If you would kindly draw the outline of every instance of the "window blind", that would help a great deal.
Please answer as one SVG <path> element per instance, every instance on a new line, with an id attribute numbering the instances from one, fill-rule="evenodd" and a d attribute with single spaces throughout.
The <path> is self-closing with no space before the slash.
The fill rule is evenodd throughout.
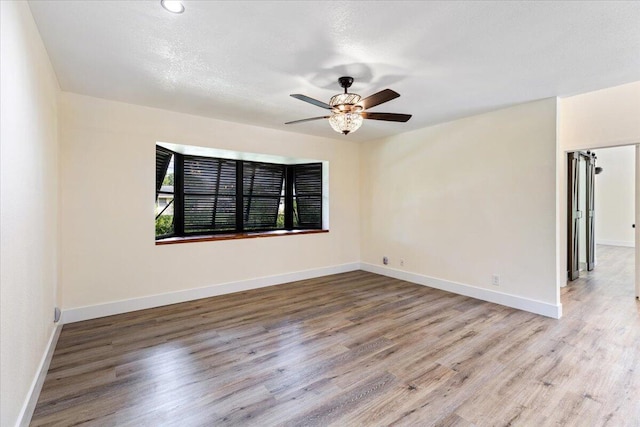
<path id="1" fill-rule="evenodd" d="M 183 217 L 185 234 L 224 231 L 232 231 L 236 229 L 236 162 L 232 160 L 191 156 L 184 155 L 183 160 L 184 187 L 183 196 Z"/>
<path id="2" fill-rule="evenodd" d="M 251 162 L 243 162 L 243 226 L 244 230 L 255 230 L 274 229 L 277 225 L 278 212 L 282 196 L 283 184 L 285 173 L 285 166 L 278 164 L 261 163 Z"/>
<path id="3" fill-rule="evenodd" d="M 318 229 L 322 228 L 322 163 L 315 163 L 313 164 L 303 164 L 293 165 L 294 171 L 293 175 L 294 179 L 294 224 L 297 228 Z"/>

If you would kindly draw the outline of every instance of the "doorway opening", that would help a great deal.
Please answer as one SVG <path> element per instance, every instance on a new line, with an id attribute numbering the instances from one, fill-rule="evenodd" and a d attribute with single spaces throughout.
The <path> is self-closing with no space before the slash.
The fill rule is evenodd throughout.
<path id="1" fill-rule="evenodd" d="M 568 280 L 573 281 L 580 277 L 580 271 L 592 271 L 595 266 L 595 196 L 596 154 L 590 151 L 578 151 L 568 153 L 568 253 L 567 263 L 568 267 Z"/>
<path id="2" fill-rule="evenodd" d="M 567 153 L 568 189 L 567 196 L 567 279 L 571 282 L 581 277 L 592 277 L 591 273 L 599 262 L 607 262 L 607 271 L 610 271 L 611 263 L 616 263 L 616 268 L 630 272 L 637 268 L 635 243 L 636 237 L 635 223 L 636 215 L 636 204 L 640 202 L 636 186 L 637 164 L 640 160 L 638 149 L 633 145 Z M 638 282 L 632 274 L 628 280 L 629 292 L 638 296 Z"/>

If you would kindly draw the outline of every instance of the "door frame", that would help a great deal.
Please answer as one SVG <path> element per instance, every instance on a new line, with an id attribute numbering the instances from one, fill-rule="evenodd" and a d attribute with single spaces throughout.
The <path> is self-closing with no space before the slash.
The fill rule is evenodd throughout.
<path id="1" fill-rule="evenodd" d="M 569 152 L 580 151 L 596 151 L 602 149 L 626 146 L 636 146 L 635 175 L 635 221 L 636 225 L 635 232 L 635 295 L 636 299 L 640 299 L 640 185 L 640 143 L 636 141 L 623 142 L 623 143 L 590 147 L 580 147 L 559 150 L 557 161 L 557 192 L 558 196 L 557 200 L 558 226 L 557 253 L 558 257 L 557 282 L 558 283 L 557 294 L 558 301 L 560 304 L 560 288 L 565 287 L 568 283 L 567 275 L 568 267 L 566 264 L 568 256 L 567 236 L 568 230 L 565 229 L 567 222 L 567 194 L 568 186 L 567 155 Z"/>
<path id="2" fill-rule="evenodd" d="M 640 144 L 636 144 L 635 149 L 636 158 L 635 159 L 635 281 L 636 299 L 640 299 L 640 222 Z"/>

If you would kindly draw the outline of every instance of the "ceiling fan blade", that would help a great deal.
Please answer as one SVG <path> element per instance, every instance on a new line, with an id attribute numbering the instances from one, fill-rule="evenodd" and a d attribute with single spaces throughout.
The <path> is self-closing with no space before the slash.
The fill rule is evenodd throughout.
<path id="1" fill-rule="evenodd" d="M 360 101 L 359 103 L 364 109 L 368 109 L 394 99 L 401 95 L 390 89 L 385 89 L 370 96 Z"/>
<path id="2" fill-rule="evenodd" d="M 385 121 L 406 122 L 413 116 L 409 114 L 387 113 L 367 112 L 362 112 L 361 115 L 364 119 L 380 120 Z"/>
<path id="3" fill-rule="evenodd" d="M 305 122 L 317 120 L 322 119 L 327 119 L 331 116 L 323 116 L 321 117 L 317 117 L 304 119 L 293 121 L 287 122 L 284 124 L 292 124 Z"/>
<path id="4" fill-rule="evenodd" d="M 320 107 L 323 108 L 331 110 L 332 108 L 330 105 L 318 100 L 309 97 L 301 94 L 291 94 L 290 96 L 294 97 L 295 98 L 312 104 Z"/>

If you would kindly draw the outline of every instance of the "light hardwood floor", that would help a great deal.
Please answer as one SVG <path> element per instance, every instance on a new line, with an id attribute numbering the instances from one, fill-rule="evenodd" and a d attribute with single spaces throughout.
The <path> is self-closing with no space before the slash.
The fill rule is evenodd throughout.
<path id="1" fill-rule="evenodd" d="M 561 291 L 565 318 L 556 320 L 360 271 L 72 324 L 64 325 L 31 425 L 162 426 L 274 425 L 346 426 L 373 425 L 440 426 L 640 426 L 640 304 L 633 297 L 633 249 L 599 246 L 597 269 Z"/>

